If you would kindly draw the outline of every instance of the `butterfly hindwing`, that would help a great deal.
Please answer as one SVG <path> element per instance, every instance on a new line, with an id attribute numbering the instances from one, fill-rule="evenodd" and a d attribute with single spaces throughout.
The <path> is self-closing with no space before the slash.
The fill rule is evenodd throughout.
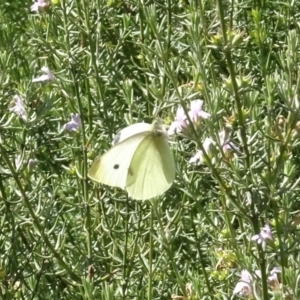
<path id="1" fill-rule="evenodd" d="M 130 196 L 135 199 L 140 200 L 149 199 L 161 195 L 171 186 L 175 176 L 175 166 L 172 154 L 168 144 L 166 135 L 162 133 L 152 132 L 151 134 L 146 136 L 142 141 L 132 158 L 126 184 L 126 188 Z"/>
<path id="2" fill-rule="evenodd" d="M 129 168 L 132 158 L 138 146 L 145 137 L 148 132 L 143 132 L 130 137 L 130 143 L 125 140 L 117 144 L 104 154 L 96 159 L 89 171 L 89 177 L 93 180 L 110 186 L 119 187 L 124 189 L 126 186 L 126 181 Z"/>

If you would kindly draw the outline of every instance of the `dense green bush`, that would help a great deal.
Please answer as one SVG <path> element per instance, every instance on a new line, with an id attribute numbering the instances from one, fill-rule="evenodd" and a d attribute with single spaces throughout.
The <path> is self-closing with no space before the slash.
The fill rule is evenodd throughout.
<path id="1" fill-rule="evenodd" d="M 43 6 L 41 0 L 38 7 L 27 1 L 0 1 L 0 294 L 2 299 L 229 299 L 242 297 L 256 299 L 299 299 L 299 204 L 299 129 L 299 64 L 300 2 L 178 0 L 141 1 L 65 0 L 48 2 Z M 167 128 L 172 128 L 181 112 L 186 126 L 170 134 L 170 146 L 176 162 L 176 178 L 171 188 L 158 198 L 144 201 L 133 200 L 121 189 L 93 183 L 87 175 L 92 162 L 111 147 L 114 134 L 130 124 L 162 118 Z M 203 112 L 200 106 L 194 121 L 188 113 L 197 99 L 203 100 Z"/>

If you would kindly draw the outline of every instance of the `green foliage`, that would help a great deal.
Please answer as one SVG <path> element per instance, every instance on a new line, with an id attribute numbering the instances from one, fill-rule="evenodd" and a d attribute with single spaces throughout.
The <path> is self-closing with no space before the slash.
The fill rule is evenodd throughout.
<path id="1" fill-rule="evenodd" d="M 231 299 L 236 285 L 242 270 L 248 270 L 252 276 L 248 289 L 242 296 L 254 299 L 299 299 L 299 207 L 300 199 L 299 186 L 299 96 L 300 28 L 298 21 L 300 5 L 297 1 L 187 1 L 164 0 L 150 1 L 61 0 L 52 2 L 38 12 L 30 12 L 31 2 L 8 1 L 0 3 L 0 281 L 0 299 Z M 156 116 L 162 117 L 169 126 L 174 119 L 179 105 L 188 111 L 192 100 L 204 100 L 204 111 L 212 115 L 184 134 L 178 134 L 169 141 L 177 164 L 176 179 L 171 189 L 159 198 L 143 202 L 130 199 L 123 190 L 95 184 L 88 179 L 87 172 L 94 159 L 109 149 L 115 133 L 132 123 L 149 122 Z M 55 79 L 42 82 L 31 82 L 45 65 L 54 73 Z M 260 244 L 250 238 L 260 233 L 265 224 L 270 224 L 273 236 Z M 81 127 L 73 132 L 63 129 L 73 113 L 81 117 Z M 25 117 L 13 111 L 15 94 L 24 101 Z M 193 164 L 188 161 L 200 150 L 203 156 L 201 163 Z M 281 267 L 281 273 L 274 279 L 268 278 L 273 267 Z M 213 145 L 208 149 L 203 141 L 210 136 Z M 220 133 L 228 136 L 223 143 Z"/>

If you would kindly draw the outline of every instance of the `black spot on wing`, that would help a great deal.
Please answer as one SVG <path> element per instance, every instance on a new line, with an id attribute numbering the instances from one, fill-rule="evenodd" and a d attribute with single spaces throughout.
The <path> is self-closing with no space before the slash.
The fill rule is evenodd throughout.
<path id="1" fill-rule="evenodd" d="M 119 167 L 119 164 L 116 164 L 112 167 L 116 170 L 119 169 L 120 165 Z"/>

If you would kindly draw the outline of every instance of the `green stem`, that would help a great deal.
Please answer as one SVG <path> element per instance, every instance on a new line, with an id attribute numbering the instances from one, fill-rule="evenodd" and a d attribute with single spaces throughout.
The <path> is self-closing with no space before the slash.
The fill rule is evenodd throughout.
<path id="1" fill-rule="evenodd" d="M 76 96 L 79 113 L 81 117 L 81 141 L 82 157 L 81 180 L 80 178 L 81 184 L 83 197 L 85 205 L 89 205 L 87 173 L 88 166 L 87 165 L 87 152 L 86 145 L 87 143 L 84 124 L 85 124 L 83 107 L 81 102 L 78 84 L 76 77 L 72 71 L 73 80 L 74 84 L 74 88 Z M 91 226 L 90 217 L 90 210 L 86 208 L 86 220 L 85 225 L 86 223 L 87 239 L 87 251 L 88 259 L 89 261 L 92 257 L 91 234 L 92 230 L 90 224 Z M 81 159 L 78 160 L 81 161 Z M 88 262 L 91 263 L 90 261 Z"/>
<path id="2" fill-rule="evenodd" d="M 243 145 L 243 149 L 245 154 L 246 166 L 247 169 L 250 169 L 251 164 L 250 163 L 250 155 L 248 147 L 246 131 L 245 120 L 241 100 L 239 96 L 238 86 L 236 80 L 236 76 L 231 56 L 231 48 L 228 43 L 227 34 L 227 30 L 225 22 L 224 12 L 222 2 L 222 0 L 217 0 L 218 11 L 219 13 L 219 18 L 223 36 L 224 42 L 224 51 L 228 66 L 234 93 L 234 97 L 237 115 L 241 132 L 241 136 Z"/>

